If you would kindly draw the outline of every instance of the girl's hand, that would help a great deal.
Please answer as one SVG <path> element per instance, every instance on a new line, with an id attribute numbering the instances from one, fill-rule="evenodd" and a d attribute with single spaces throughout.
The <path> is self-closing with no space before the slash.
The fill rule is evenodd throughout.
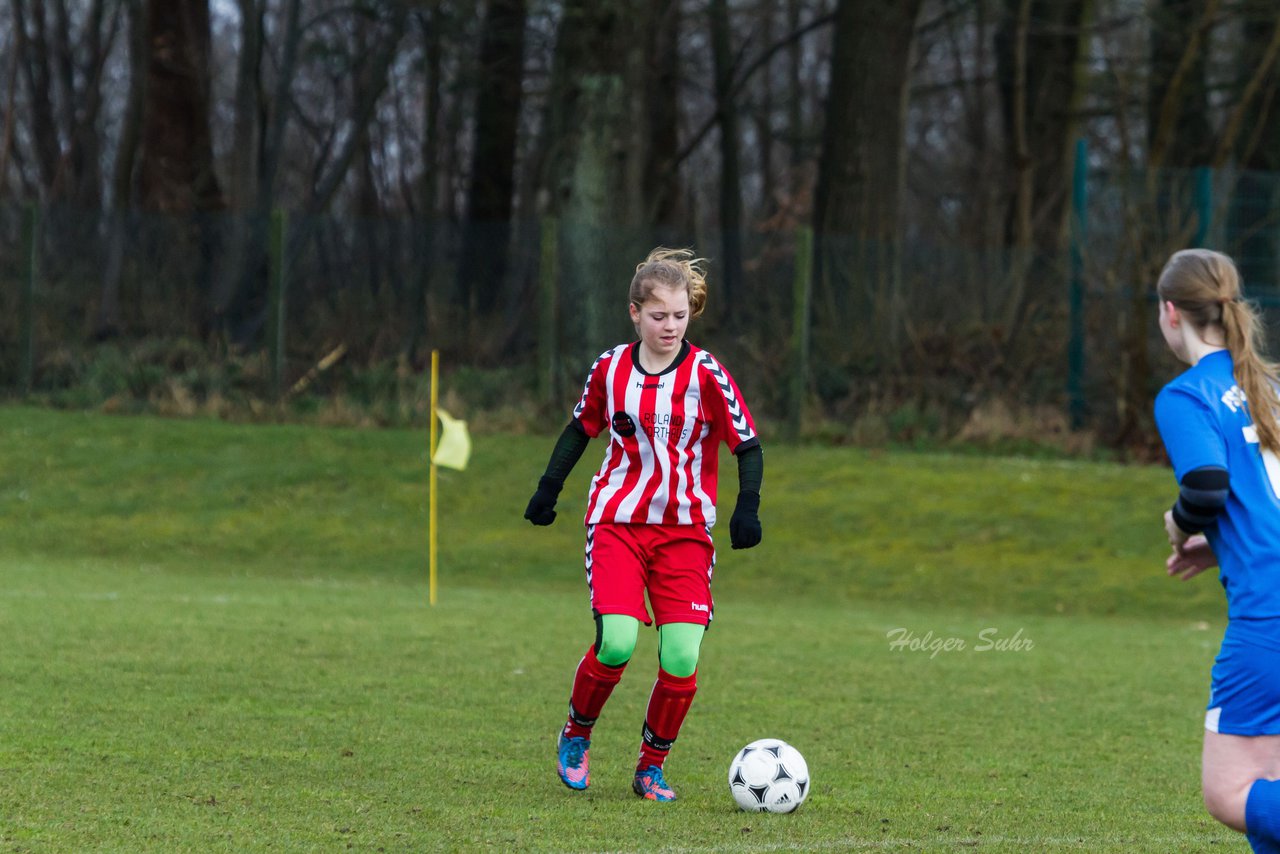
<path id="1" fill-rule="evenodd" d="M 1175 552 L 1181 552 L 1190 535 L 1181 530 L 1174 521 L 1173 517 L 1172 510 L 1167 510 L 1164 515 L 1164 521 L 1166 533 L 1169 541 Z"/>
<path id="2" fill-rule="evenodd" d="M 1167 574 L 1185 581 L 1217 565 L 1217 559 L 1203 534 L 1197 534 L 1186 539 L 1180 549 L 1176 549 L 1166 560 Z"/>

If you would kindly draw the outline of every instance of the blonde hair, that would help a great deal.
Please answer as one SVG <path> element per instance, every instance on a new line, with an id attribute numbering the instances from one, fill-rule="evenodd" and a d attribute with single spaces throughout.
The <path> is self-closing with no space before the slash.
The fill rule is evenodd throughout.
<path id="1" fill-rule="evenodd" d="M 706 273 L 702 266 L 707 260 L 695 257 L 691 250 L 656 247 L 637 267 L 630 286 L 629 297 L 631 303 L 639 307 L 647 301 L 656 286 L 688 290 L 691 319 L 700 316 L 705 308 L 707 293 Z"/>
<path id="2" fill-rule="evenodd" d="M 1261 448 L 1280 454 L 1280 424 L 1276 421 L 1280 403 L 1276 385 L 1280 380 L 1280 369 L 1263 355 L 1265 345 L 1262 324 L 1257 312 L 1243 298 L 1239 274 L 1231 258 L 1221 253 L 1205 249 L 1189 249 L 1174 253 L 1164 266 L 1157 283 L 1157 291 L 1161 300 L 1172 302 L 1198 332 L 1216 323 L 1224 330 L 1227 347 L 1232 356 L 1235 377 L 1247 400 Z"/>

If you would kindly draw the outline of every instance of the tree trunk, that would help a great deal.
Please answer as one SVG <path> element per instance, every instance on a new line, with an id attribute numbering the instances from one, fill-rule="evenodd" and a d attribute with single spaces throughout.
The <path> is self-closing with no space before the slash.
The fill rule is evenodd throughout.
<path id="1" fill-rule="evenodd" d="M 275 201 L 275 187 L 282 155 L 285 135 L 291 110 L 291 92 L 297 67 L 297 60 L 302 33 L 301 20 L 301 0 L 287 0 L 283 21 L 283 33 L 279 37 L 282 42 L 282 57 L 276 72 L 274 89 L 267 108 L 269 119 L 265 124 L 262 146 L 261 162 L 255 206 L 258 213 L 263 216 L 269 212 Z"/>
<path id="2" fill-rule="evenodd" d="M 406 358 L 413 359 L 419 343 L 428 331 L 428 296 L 435 263 L 436 233 L 439 227 L 437 212 L 439 191 L 438 168 L 440 133 L 442 47 L 443 43 L 441 17 L 438 7 L 432 6 L 416 12 L 423 38 L 422 101 L 424 128 L 420 146 L 421 172 L 416 183 L 412 239 L 417 263 L 412 278 L 411 318 L 401 350 Z"/>
<path id="3" fill-rule="evenodd" d="M 46 38 L 45 7 L 38 3 L 29 10 L 27 6 L 28 0 L 12 0 L 16 52 L 20 58 L 21 69 L 27 92 L 33 140 L 41 187 L 53 195 L 60 168 L 62 147 L 54 111 L 55 100 L 49 61 L 49 49 Z"/>
<path id="4" fill-rule="evenodd" d="M 187 273 L 195 285 L 193 325 L 204 330 L 207 320 L 206 306 L 212 287 L 212 271 L 218 251 L 215 225 L 207 215 L 224 207 L 223 195 L 214 167 L 210 111 L 211 106 L 209 62 L 211 35 L 208 0 L 147 0 L 148 62 L 136 180 L 136 199 L 142 209 L 187 217 L 188 231 L 180 237 L 190 248 L 185 257 L 194 258 L 195 264 Z"/>
<path id="5" fill-rule="evenodd" d="M 511 236 L 511 218 L 514 192 L 518 126 L 522 102 L 526 0 L 491 0 L 487 8 L 481 39 L 475 118 L 476 124 L 469 177 L 470 182 L 459 269 L 459 292 L 466 295 L 472 338 L 479 336 L 503 301 Z"/>
<path id="6" fill-rule="evenodd" d="M 714 85 L 719 126 L 719 146 L 721 165 L 719 188 L 719 204 L 722 256 L 719 264 L 721 280 L 722 305 L 732 307 L 741 299 L 743 279 L 741 169 L 739 153 L 740 123 L 733 87 L 735 68 L 727 0 L 712 0 L 709 7 L 711 37 L 714 68 Z M 731 327 L 739 313 L 728 311 L 724 315 Z"/>
<path id="7" fill-rule="evenodd" d="M 395 0 L 388 4 L 385 20 L 379 30 L 378 43 L 371 47 L 372 53 L 369 59 L 360 66 L 355 85 L 355 110 L 349 118 L 349 124 L 356 132 L 344 135 L 340 146 L 330 159 L 323 173 L 315 183 L 308 206 L 311 213 L 319 213 L 329 209 L 335 194 L 345 179 L 357 152 L 367 139 L 368 129 L 378 104 L 389 83 L 389 69 L 398 52 L 398 46 L 403 36 L 408 12 L 408 0 Z"/>
<path id="8" fill-rule="evenodd" d="M 1280 286 L 1280 264 L 1276 237 L 1280 224 L 1276 211 L 1276 173 L 1280 171 L 1280 74 L 1273 62 L 1260 84 L 1257 105 L 1250 111 L 1256 123 L 1235 146 L 1243 170 L 1232 195 L 1228 226 L 1229 240 L 1226 248 L 1234 257 L 1247 287 L 1255 286 L 1269 288 Z M 1239 102 L 1244 99 L 1256 70 L 1260 67 L 1269 47 L 1276 37 L 1280 22 L 1274 14 L 1265 14 L 1263 8 L 1257 8 L 1255 15 L 1245 20 L 1239 54 Z"/>
<path id="9" fill-rule="evenodd" d="M 262 85 L 261 71 L 264 40 L 263 12 L 254 0 L 236 0 L 240 16 L 240 49 L 237 59 L 234 99 L 233 142 L 229 158 L 228 207 L 237 213 L 251 210 L 255 207 L 262 134 L 260 93 Z"/>
<path id="10" fill-rule="evenodd" d="M 560 304 L 575 308 L 562 313 L 561 339 L 566 341 L 566 364 L 585 366 L 626 327 L 625 288 L 637 259 L 628 257 L 641 252 L 626 227 L 637 227 L 648 208 L 640 186 L 647 159 L 649 130 L 643 114 L 644 98 L 629 94 L 645 91 L 640 81 L 629 77 L 644 70 L 644 22 L 631 4 L 613 0 L 569 0 L 565 5 L 557 40 L 546 124 L 548 173 L 543 182 L 550 196 L 549 213 L 560 218 Z"/>
<path id="11" fill-rule="evenodd" d="M 1033 198 L 1034 172 L 1028 132 L 1030 101 L 1028 81 L 1028 35 L 1031 17 L 1032 0 L 1009 0 L 1012 6 L 1013 28 L 1011 49 L 1012 57 L 1007 73 L 1011 80 L 1011 91 L 1007 100 L 1010 106 L 1009 131 L 1009 149 L 1014 171 L 1014 196 L 1011 212 L 1010 242 L 1013 255 L 1011 266 L 1009 293 L 1005 303 L 1004 328 L 1006 340 L 1012 340 L 1021 314 L 1030 268 L 1030 257 L 1032 250 L 1032 230 L 1031 209 Z"/>
<path id="12" fill-rule="evenodd" d="M 798 40 L 793 40 L 787 52 L 787 133 L 789 144 L 789 171 L 791 183 L 789 193 L 793 198 L 801 194 L 805 188 L 801 179 L 804 164 L 808 159 L 807 147 L 802 143 L 806 136 L 803 109 L 805 90 L 802 79 L 803 44 Z M 788 31 L 794 33 L 800 28 L 802 0 L 786 0 Z"/>
<path id="13" fill-rule="evenodd" d="M 1142 200 L 1137 232 L 1138 247 L 1129 263 L 1134 267 L 1127 281 L 1152 282 L 1169 251 L 1189 245 L 1195 229 L 1192 168 L 1210 164 L 1215 144 L 1210 124 L 1206 69 L 1209 36 L 1220 0 L 1156 0 L 1151 12 L 1151 44 L 1147 112 L 1146 198 Z M 1152 311 L 1144 288 L 1132 287 L 1121 317 L 1118 389 L 1116 399 L 1117 432 L 1114 443 L 1121 445 L 1140 442 L 1149 428 L 1151 374 L 1148 353 Z"/>
<path id="14" fill-rule="evenodd" d="M 758 148 L 757 160 L 761 183 L 759 219 L 767 219 L 776 212 L 777 198 L 776 175 L 774 165 L 774 139 L 773 120 L 775 105 L 775 87 L 771 61 L 765 64 L 760 82 L 760 105 L 754 122 Z M 774 37 L 774 0 L 763 0 L 759 9 L 761 40 L 764 45 L 772 44 Z"/>
<path id="15" fill-rule="evenodd" d="M 29 129 L 38 168 L 39 183 L 48 199 L 65 199 L 90 210 L 98 207 L 103 199 L 100 141 L 105 65 L 121 20 L 121 3 L 112 4 L 110 15 L 103 0 L 79 3 L 80 13 L 73 18 L 65 0 L 12 0 L 13 57 L 7 64 L 15 75 L 9 79 L 10 88 L 22 81 L 29 111 Z M 62 233 L 54 237 L 84 248 L 84 240 L 92 240 L 95 226 L 90 222 L 83 233 Z"/>
<path id="16" fill-rule="evenodd" d="M 1148 161 L 1152 169 L 1185 168 L 1208 165 L 1214 148 L 1214 136 L 1208 120 L 1209 109 L 1206 69 L 1208 35 L 1220 0 L 1156 0 L 1152 13 L 1151 58 L 1148 109 Z"/>
<path id="17" fill-rule="evenodd" d="M 108 232 L 100 301 L 94 336 L 100 340 L 115 336 L 122 330 L 119 297 L 124 258 L 129 237 L 128 221 L 132 215 L 134 178 L 148 74 L 150 44 L 147 37 L 148 29 L 142 0 L 126 0 L 129 68 L 129 87 L 112 178 L 111 206 L 108 218 Z"/>
<path id="18" fill-rule="evenodd" d="M 100 144 L 103 70 L 119 16 L 117 10 L 110 20 L 111 30 L 104 33 L 106 21 L 103 0 L 92 0 L 86 14 L 83 40 L 87 47 L 81 52 L 79 68 L 75 67 L 75 52 L 70 44 L 66 45 L 70 75 L 69 91 L 75 92 L 75 80 L 81 80 L 79 95 L 75 96 L 80 106 L 72 115 L 71 146 L 71 170 L 74 176 L 73 197 L 77 204 L 87 209 L 98 209 L 102 202 L 102 157 Z"/>
<path id="19" fill-rule="evenodd" d="M 210 20 L 207 0 L 147 0 L 149 59 L 141 133 L 141 151 L 138 163 L 137 201 L 145 208 L 165 213 L 186 214 L 220 209 L 223 205 L 222 192 L 214 170 L 210 112 L 210 76 L 209 72 Z"/>
<path id="20" fill-rule="evenodd" d="M 995 38 L 997 70 L 1008 150 L 1025 173 L 1027 194 L 1023 240 L 1019 240 L 1018 216 L 1012 217 L 1008 231 L 1010 245 L 1028 245 L 1040 252 L 1059 252 L 1065 247 L 1069 192 L 1072 173 L 1074 144 L 1079 123 L 1078 110 L 1082 89 L 1078 65 L 1085 46 L 1085 24 L 1091 12 L 1092 0 L 1004 0 L 1004 14 Z M 1018 39 L 1020 11 L 1025 4 L 1025 39 Z M 1022 79 L 1024 98 L 1017 99 L 1013 84 Z M 1018 51 L 1023 51 L 1024 63 L 1019 68 Z M 1021 123 L 1014 120 L 1020 110 L 1024 112 Z"/>
<path id="21" fill-rule="evenodd" d="M 814 212 L 815 244 L 815 278 L 834 325 L 833 332 L 846 348 L 860 339 L 873 343 L 873 355 L 894 363 L 901 323 L 898 290 L 901 199 L 905 182 L 905 110 L 915 23 L 922 0 L 842 0 L 837 6 L 830 82 Z"/>
<path id="22" fill-rule="evenodd" d="M 262 253 L 266 250 L 253 223 L 261 214 L 258 197 L 263 140 L 261 90 L 261 70 L 264 41 L 263 11 L 254 0 L 237 0 L 240 17 L 240 51 L 237 59 L 234 101 L 233 144 L 229 159 L 228 201 L 230 212 L 225 229 L 226 237 L 216 284 L 208 306 L 211 318 L 221 318 L 231 296 L 247 287 L 254 271 L 262 269 Z"/>
<path id="23" fill-rule="evenodd" d="M 12 50 L 5 64 L 5 74 L 7 82 L 4 86 L 3 133 L 0 137 L 0 199 L 7 195 L 9 170 L 13 148 L 15 127 L 17 119 L 16 112 L 19 55 L 17 50 Z"/>
<path id="24" fill-rule="evenodd" d="M 282 13 L 280 28 L 281 57 L 275 72 L 275 84 L 267 103 L 261 103 L 261 66 L 265 43 L 265 8 L 254 0 L 237 0 L 241 15 L 241 53 L 237 62 L 236 109 L 233 130 L 237 147 L 232 163 L 231 199 L 234 206 L 228 246 L 217 281 L 210 295 L 203 331 L 242 346 L 252 338 L 264 311 L 269 271 L 268 252 L 270 214 L 274 201 L 276 183 L 291 106 L 290 92 L 295 78 L 301 34 L 301 0 L 289 0 Z M 248 142 L 247 152 L 238 148 Z"/>
<path id="25" fill-rule="evenodd" d="M 1081 88 L 1077 66 L 1084 49 L 1085 27 L 1092 0 L 1004 0 L 1003 16 L 995 37 L 996 59 L 1007 150 L 1014 167 L 1005 239 L 1013 254 L 1007 291 L 1003 295 L 1002 330 L 1010 349 L 1020 341 L 1023 322 L 1035 299 L 1034 287 L 1052 288 L 1056 279 L 1054 259 L 1065 250 L 1073 160 Z M 1055 291 L 1047 300 L 1056 303 L 1061 299 Z"/>
<path id="26" fill-rule="evenodd" d="M 648 220 L 656 224 L 675 227 L 682 213 L 682 202 L 677 165 L 679 150 L 679 37 L 682 17 L 678 0 L 650 0 L 653 25 L 645 28 L 649 73 L 645 75 L 647 112 L 652 128 L 643 184 L 648 190 L 650 201 Z"/>

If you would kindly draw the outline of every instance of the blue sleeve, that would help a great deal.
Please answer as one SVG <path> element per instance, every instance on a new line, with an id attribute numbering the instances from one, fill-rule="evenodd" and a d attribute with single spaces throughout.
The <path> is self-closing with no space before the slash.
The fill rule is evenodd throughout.
<path id="1" fill-rule="evenodd" d="M 1227 469 L 1227 448 L 1218 420 L 1208 405 L 1202 400 L 1184 390 L 1165 387 L 1157 397 L 1155 405 L 1155 419 L 1178 482 L 1189 471 L 1206 466 Z"/>

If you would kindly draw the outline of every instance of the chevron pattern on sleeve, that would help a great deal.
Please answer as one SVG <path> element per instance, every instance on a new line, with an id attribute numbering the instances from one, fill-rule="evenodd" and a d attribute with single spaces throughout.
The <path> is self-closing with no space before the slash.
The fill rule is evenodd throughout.
<path id="1" fill-rule="evenodd" d="M 582 394 L 579 401 L 575 407 L 573 413 L 574 418 L 581 418 L 591 389 L 591 382 L 595 375 L 596 369 L 600 363 L 614 353 L 612 349 L 601 354 L 592 364 L 587 377 Z"/>
<path id="2" fill-rule="evenodd" d="M 709 352 L 704 351 L 700 356 L 699 365 L 707 371 L 715 381 L 720 390 L 725 401 L 732 425 L 740 440 L 745 441 L 754 437 L 754 433 L 727 373 Z"/>

